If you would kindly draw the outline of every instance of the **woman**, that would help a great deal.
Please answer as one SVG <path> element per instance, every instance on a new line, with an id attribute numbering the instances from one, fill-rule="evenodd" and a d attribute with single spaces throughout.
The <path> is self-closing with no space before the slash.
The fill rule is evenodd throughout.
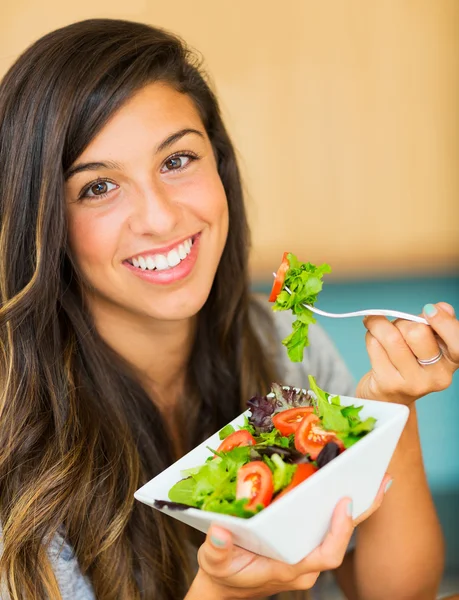
<path id="1" fill-rule="evenodd" d="M 367 343 L 373 369 L 358 385 L 359 395 L 409 404 L 411 415 L 389 470 L 396 483 L 380 509 L 359 526 L 355 552 L 345 552 L 354 526 L 347 497 L 338 504 L 329 536 L 316 551 L 295 567 L 274 562 L 233 547 L 228 533 L 215 526 L 199 550 L 199 571 L 186 575 L 194 535 L 162 515 L 133 500 L 133 491 L 239 413 L 249 396 L 267 389 L 272 380 L 303 386 L 307 372 L 315 374 L 322 388 L 350 394 L 353 385 L 339 357 L 320 329 L 312 326 L 310 347 L 302 365 L 288 364 L 279 341 L 290 327 L 283 314 L 273 317 L 266 303 L 249 297 L 247 267 L 248 233 L 237 163 L 213 94 L 183 44 L 170 34 L 140 24 L 109 20 L 92 20 L 71 25 L 40 38 L 11 68 L 0 87 L 0 242 L 1 334 L 0 521 L 3 529 L 2 598 L 155 599 L 256 598 L 288 590 L 311 590 L 319 572 L 333 568 L 348 598 L 433 598 L 441 575 L 443 552 L 441 535 L 422 467 L 414 399 L 448 385 L 459 361 L 459 324 L 448 304 L 430 305 L 425 314 L 433 327 L 369 318 Z M 437 356 L 441 344 L 443 359 L 424 368 L 416 360 Z M 372 512 L 379 505 L 390 478 L 386 476 Z"/>

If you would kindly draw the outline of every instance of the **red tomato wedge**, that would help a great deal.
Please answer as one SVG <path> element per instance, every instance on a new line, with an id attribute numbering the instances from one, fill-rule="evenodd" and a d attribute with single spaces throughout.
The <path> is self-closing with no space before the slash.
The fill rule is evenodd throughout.
<path id="1" fill-rule="evenodd" d="M 295 433 L 304 417 L 314 411 L 314 407 L 298 407 L 296 408 L 288 409 L 278 413 L 273 416 L 272 419 L 274 426 L 285 436 Z"/>
<path id="2" fill-rule="evenodd" d="M 344 446 L 342 442 L 337 436 L 336 432 L 327 430 L 322 427 L 319 417 L 312 412 L 302 420 L 295 434 L 295 448 L 300 452 L 304 454 L 309 454 L 314 461 L 324 446 L 329 442 L 332 441 L 338 445 L 343 452 Z"/>
<path id="3" fill-rule="evenodd" d="M 254 445 L 256 441 L 249 431 L 242 429 L 234 432 L 224 439 L 218 448 L 216 452 L 228 452 L 233 449 L 237 447 L 243 446 Z"/>
<path id="4" fill-rule="evenodd" d="M 287 258 L 288 252 L 284 252 L 282 262 L 276 274 L 275 280 L 269 297 L 269 302 L 275 302 L 278 295 L 281 291 L 284 283 L 286 273 L 289 268 L 289 263 Z"/>
<path id="5" fill-rule="evenodd" d="M 299 464 L 297 469 L 295 472 L 291 482 L 275 499 L 276 500 L 287 493 L 315 473 L 319 469 L 311 463 L 305 463 L 303 464 Z"/>
<path id="6" fill-rule="evenodd" d="M 265 507 L 270 504 L 273 494 L 273 485 L 272 474 L 267 464 L 262 461 L 253 461 L 244 465 L 239 469 L 237 477 L 236 499 L 248 498 L 249 500 L 245 507 L 246 510 L 255 510 L 257 506 L 261 504 Z"/>

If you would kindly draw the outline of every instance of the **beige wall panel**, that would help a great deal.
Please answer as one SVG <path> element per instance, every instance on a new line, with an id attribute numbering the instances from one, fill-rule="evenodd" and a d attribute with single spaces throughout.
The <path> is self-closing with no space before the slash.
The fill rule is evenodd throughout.
<path id="1" fill-rule="evenodd" d="M 361 275 L 375 273 L 432 273 L 459 268 L 459 0 L 297 0 L 292 3 L 241 0 L 230 2 L 213 0 L 162 2 L 97 0 L 66 4 L 49 0 L 0 0 L 2 17 L 0 25 L 0 75 L 4 72 L 24 47 L 49 30 L 82 18 L 107 16 L 142 21 L 172 29 L 202 52 L 222 102 L 228 126 L 239 152 L 247 189 L 254 244 L 252 266 L 255 276 L 267 277 L 279 262 L 283 249 L 291 250 L 305 260 L 331 262 L 336 276 Z"/>

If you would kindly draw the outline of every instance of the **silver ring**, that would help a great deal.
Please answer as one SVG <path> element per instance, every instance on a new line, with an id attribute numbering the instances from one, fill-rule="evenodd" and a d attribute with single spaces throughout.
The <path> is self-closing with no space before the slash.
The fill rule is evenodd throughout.
<path id="1" fill-rule="evenodd" d="M 420 365 L 425 366 L 434 364 L 438 362 L 442 359 L 443 355 L 443 350 L 442 352 L 441 348 L 439 354 L 432 358 L 423 360 L 418 358 L 417 361 Z"/>

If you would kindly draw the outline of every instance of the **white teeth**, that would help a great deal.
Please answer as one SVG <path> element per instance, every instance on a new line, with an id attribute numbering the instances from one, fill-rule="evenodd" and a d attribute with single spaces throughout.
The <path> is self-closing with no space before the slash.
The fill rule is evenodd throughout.
<path id="1" fill-rule="evenodd" d="M 146 257 L 140 256 L 132 259 L 132 263 L 134 267 L 144 270 L 154 270 L 155 268 L 158 270 L 163 270 L 177 266 L 190 253 L 193 242 L 190 237 L 177 247 L 168 252 L 167 256 L 161 254 L 151 255 Z"/>
<path id="2" fill-rule="evenodd" d="M 160 254 L 159 255 L 155 255 L 155 262 L 157 270 L 163 270 L 169 268 L 169 265 L 167 259 L 164 255 Z"/>
<path id="3" fill-rule="evenodd" d="M 178 250 L 178 254 L 180 259 L 182 260 L 187 257 L 187 252 L 185 248 L 184 244 L 180 244 Z"/>
<path id="4" fill-rule="evenodd" d="M 153 258 L 154 257 L 148 256 L 146 259 L 146 265 L 149 270 L 153 270 L 155 267 L 155 262 Z"/>
<path id="5" fill-rule="evenodd" d="M 180 262 L 180 258 L 178 253 L 177 250 L 173 249 L 168 253 L 167 258 L 168 266 L 173 267 L 179 264 Z"/>

